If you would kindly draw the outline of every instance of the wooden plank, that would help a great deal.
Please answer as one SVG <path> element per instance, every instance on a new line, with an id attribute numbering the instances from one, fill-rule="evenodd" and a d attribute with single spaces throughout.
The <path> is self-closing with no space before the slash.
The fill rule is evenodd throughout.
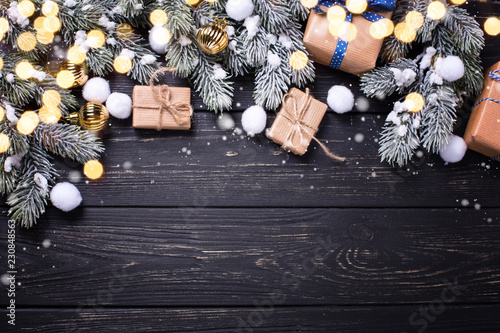
<path id="1" fill-rule="evenodd" d="M 17 257 L 16 261 L 18 289 L 16 293 L 16 304 L 27 306 L 72 306 L 97 302 L 102 305 L 157 306 L 201 306 L 252 305 L 254 301 L 269 299 L 273 293 L 282 294 L 286 305 L 319 305 L 427 303 L 440 296 L 448 283 L 457 284 L 460 294 L 455 303 L 476 302 L 498 302 L 500 298 L 500 209 L 397 209 L 193 209 L 85 208 L 68 215 L 51 209 L 38 226 L 30 230 L 17 230 L 16 239 Z M 0 248 L 6 249 L 6 224 L 0 224 Z M 7 304 L 7 293 L 0 293 L 0 304 Z"/>
<path id="2" fill-rule="evenodd" d="M 370 332 L 374 333 L 399 332 L 413 333 L 418 331 L 446 333 L 456 332 L 473 333 L 496 332 L 500 329 L 499 305 L 458 305 L 439 303 L 436 308 L 429 304 L 406 306 L 372 307 L 368 306 L 356 307 L 334 307 L 330 306 L 302 307 L 281 307 L 270 304 L 263 308 L 171 308 L 119 309 L 97 308 L 67 309 L 18 309 L 16 313 L 16 331 L 29 332 L 153 332 L 271 332 L 275 333 L 286 332 Z M 2 321 L 0 327 L 10 328 L 4 323 L 6 309 L 1 309 Z M 419 307 L 424 309 L 421 315 Z"/>

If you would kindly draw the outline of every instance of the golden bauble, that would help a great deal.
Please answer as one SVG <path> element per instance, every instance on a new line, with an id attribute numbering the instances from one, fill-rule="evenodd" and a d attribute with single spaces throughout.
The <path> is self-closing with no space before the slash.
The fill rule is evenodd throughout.
<path id="1" fill-rule="evenodd" d="M 226 25 L 225 21 L 221 20 L 217 20 L 216 22 L 208 24 L 204 26 L 198 31 L 197 38 L 197 42 L 199 46 L 205 53 L 210 54 L 216 54 L 222 51 L 227 47 L 229 38 L 226 29 Z"/>
<path id="2" fill-rule="evenodd" d="M 89 77 L 89 71 L 88 67 L 84 61 L 82 64 L 76 64 L 68 60 L 64 60 L 60 65 L 59 72 L 64 71 L 69 71 L 73 76 L 73 82 L 70 88 L 73 88 L 83 86 L 87 81 Z"/>
<path id="3" fill-rule="evenodd" d="M 190 5 L 195 8 L 201 3 L 204 1 L 202 0 L 186 0 L 186 2 L 189 6 Z"/>
<path id="4" fill-rule="evenodd" d="M 107 126 L 109 117 L 109 113 L 107 109 L 103 104 L 95 102 L 88 102 L 80 109 L 78 113 L 73 113 L 68 116 L 67 121 L 71 124 L 76 125 L 80 125 L 83 129 L 94 132 L 98 132 L 102 130 Z"/>

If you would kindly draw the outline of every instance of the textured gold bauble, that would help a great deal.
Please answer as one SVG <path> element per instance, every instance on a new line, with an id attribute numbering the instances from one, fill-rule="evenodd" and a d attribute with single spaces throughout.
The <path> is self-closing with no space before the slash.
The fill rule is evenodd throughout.
<path id="1" fill-rule="evenodd" d="M 199 46 L 205 53 L 210 54 L 216 54 L 222 51 L 227 47 L 228 43 L 228 35 L 226 31 L 226 24 L 224 20 L 217 20 L 216 22 L 208 24 L 204 26 L 198 31 L 197 38 L 197 42 Z"/>
<path id="2" fill-rule="evenodd" d="M 72 73 L 73 75 L 74 81 L 71 87 L 72 88 L 83 86 L 87 81 L 89 77 L 88 78 L 89 71 L 88 67 L 84 61 L 82 64 L 76 64 L 68 60 L 66 60 L 61 63 L 59 70 L 59 72 L 66 70 Z"/>
<path id="3" fill-rule="evenodd" d="M 204 1 L 202 0 L 186 0 L 186 2 L 189 6 L 190 5 L 195 8 L 202 2 Z"/>
<path id="4" fill-rule="evenodd" d="M 89 131 L 96 132 L 103 130 L 107 126 L 109 117 L 109 113 L 107 109 L 103 104 L 95 102 L 89 102 L 80 109 L 78 113 L 72 113 L 67 117 L 67 121 L 71 124 L 76 125 L 80 125 L 84 129 Z"/>

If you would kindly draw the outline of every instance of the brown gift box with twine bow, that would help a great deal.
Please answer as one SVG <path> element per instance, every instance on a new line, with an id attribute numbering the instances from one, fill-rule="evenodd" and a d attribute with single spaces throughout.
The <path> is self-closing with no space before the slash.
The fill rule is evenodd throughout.
<path id="1" fill-rule="evenodd" d="M 154 77 L 159 73 L 163 71 L 174 71 L 170 68 L 165 68 L 157 71 L 151 78 L 149 86 L 135 86 L 133 90 L 133 119 L 132 124 L 134 128 L 147 129 L 156 129 L 187 130 L 191 128 L 191 119 L 193 111 L 190 105 L 191 97 L 191 89 L 180 87 L 170 87 L 166 85 L 154 86 L 153 81 Z"/>
<path id="2" fill-rule="evenodd" d="M 370 33 L 370 27 L 372 22 L 359 15 L 353 15 L 352 19 L 352 23 L 356 28 L 357 33 L 354 39 L 349 42 L 343 59 L 339 68 L 342 71 L 356 75 L 361 75 L 375 68 L 377 59 L 383 43 L 383 39 L 376 39 Z M 312 60 L 323 65 L 330 66 L 336 49 L 339 38 L 331 34 L 329 29 L 330 25 L 327 15 L 318 13 L 314 10 L 311 10 L 304 35 L 303 42 L 308 52 L 310 52 Z M 382 12 L 372 11 L 390 19 L 393 12 Z M 328 7 L 320 6 L 324 11 L 328 11 Z"/>
<path id="3" fill-rule="evenodd" d="M 464 138 L 469 148 L 473 150 L 500 161 L 500 61 L 487 70 L 484 83 L 484 89 L 482 93 L 478 98 L 468 123 Z"/>
<path id="4" fill-rule="evenodd" d="M 296 88 L 292 88 L 289 93 L 284 96 L 282 107 L 266 136 L 283 147 L 283 149 L 288 150 L 297 155 L 302 155 L 306 152 L 311 140 L 315 140 L 330 158 L 340 161 L 346 160 L 329 152 L 327 148 L 315 137 L 318 127 L 324 116 L 327 109 L 327 105 L 313 98 L 309 93 L 309 88 L 305 93 Z"/>

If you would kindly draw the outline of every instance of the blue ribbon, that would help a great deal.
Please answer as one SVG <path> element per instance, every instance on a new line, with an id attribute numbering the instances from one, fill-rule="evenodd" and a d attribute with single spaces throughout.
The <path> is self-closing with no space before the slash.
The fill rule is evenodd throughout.
<path id="1" fill-rule="evenodd" d="M 500 76 L 497 74 L 500 73 L 500 70 L 492 70 L 494 71 L 490 71 L 488 75 L 492 79 L 500 82 Z M 490 101 L 500 104 L 500 101 L 496 100 L 492 98 L 486 97 L 475 103 L 472 108 L 474 108 L 478 105 L 482 103 L 484 101 Z M 492 160 L 496 160 L 500 158 L 500 154 L 499 156 L 492 158 Z"/>
<path id="2" fill-rule="evenodd" d="M 345 41 L 341 38 L 339 38 L 337 44 L 333 57 L 329 66 L 338 70 L 345 56 L 348 44 L 348 41 Z M 335 5 L 339 5 L 345 9 L 347 14 L 345 21 L 350 23 L 352 20 L 352 13 L 347 8 L 345 4 L 346 0 L 319 0 L 318 5 L 313 8 L 317 13 L 323 14 L 327 13 L 319 6 L 321 5 L 329 8 Z M 389 12 L 394 11 L 396 4 L 396 0 L 367 0 L 368 8 L 382 12 Z M 381 15 L 368 10 L 361 13 L 364 18 L 372 22 L 377 22 L 385 17 Z"/>

